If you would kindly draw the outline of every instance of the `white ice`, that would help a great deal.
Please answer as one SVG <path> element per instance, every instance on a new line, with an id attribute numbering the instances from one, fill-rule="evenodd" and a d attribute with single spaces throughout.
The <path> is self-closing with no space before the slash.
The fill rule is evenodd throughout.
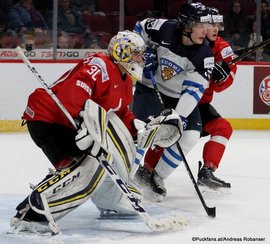
<path id="1" fill-rule="evenodd" d="M 182 165 L 165 181 L 168 192 L 167 198 L 161 203 L 145 202 L 144 205 L 151 215 L 157 217 L 167 217 L 177 214 L 183 215 L 188 221 L 188 225 L 177 231 L 157 233 L 150 230 L 139 217 L 131 220 L 99 220 L 99 213 L 93 204 L 89 201 L 59 221 L 62 234 L 54 236 L 20 235 L 5 234 L 9 229 L 10 218 L 15 214 L 15 207 L 30 192 L 29 183 L 37 183 L 44 177 L 51 165 L 39 149 L 35 146 L 28 133 L 16 134 L 0 134 L 0 243 L 58 244 L 63 243 L 122 243 L 126 244 L 137 243 L 189 244 L 202 243 L 256 243 L 270 244 L 270 159 L 269 155 L 270 143 L 270 131 L 235 131 L 229 143 L 222 162 L 215 175 L 231 183 L 232 189 L 225 191 L 202 191 L 206 204 L 210 207 L 216 206 L 216 218 L 209 218 L 203 208 L 184 166 Z M 202 138 L 188 157 L 187 160 L 195 177 L 198 169 L 198 160 L 201 160 L 201 151 L 206 138 Z M 222 241 L 218 238 L 227 238 Z"/>

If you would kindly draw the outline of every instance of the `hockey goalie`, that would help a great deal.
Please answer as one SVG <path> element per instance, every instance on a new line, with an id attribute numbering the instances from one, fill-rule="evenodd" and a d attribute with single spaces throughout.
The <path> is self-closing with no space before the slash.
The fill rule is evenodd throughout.
<path id="1" fill-rule="evenodd" d="M 27 198 L 16 207 L 17 213 L 11 220 L 11 228 L 10 233 L 29 232 L 39 233 L 50 232 L 57 235 L 60 231 L 57 221 L 85 202 L 90 199 L 102 214 L 115 213 L 119 214 L 136 215 L 137 211 L 126 196 L 109 176 L 101 162 L 106 161 L 119 176 L 138 202 L 141 198 L 140 187 L 132 181 L 131 174 L 135 169 L 136 147 L 142 150 L 156 146 L 168 147 L 174 144 L 180 138 L 182 130 L 181 120 L 174 110 L 169 110 L 155 118 L 150 117 L 147 123 L 137 120 L 127 107 L 132 99 L 132 81 L 130 75 L 140 78 L 143 58 L 144 42 L 134 33 L 126 31 L 118 33 L 111 41 L 108 48 L 109 55 L 97 54 L 79 63 L 52 85 L 52 90 L 62 102 L 72 117 L 80 122 L 78 131 L 74 129 L 49 96 L 42 89 L 38 89 L 30 95 L 24 115 L 30 135 L 34 141 L 43 151 L 55 168 L 39 183 L 32 187 L 32 191 Z M 66 155 L 72 155 L 72 157 L 63 157 Z"/>
<path id="2" fill-rule="evenodd" d="M 83 149 L 88 148 L 88 153 L 75 160 L 71 166 L 60 171 L 51 171 L 42 182 L 35 187 L 32 192 L 17 208 L 19 210 L 15 217 L 12 218 L 11 223 L 12 228 L 10 232 L 15 233 L 27 231 L 38 233 L 50 232 L 55 235 L 60 231 L 56 221 L 60 219 L 90 198 L 100 212 L 101 216 L 113 214 L 120 215 L 137 215 L 129 201 L 105 172 L 102 166 L 100 165 L 99 160 L 107 160 L 112 167 L 126 184 L 138 201 L 142 199 L 140 187 L 132 181 L 131 173 L 137 165 L 134 163 L 136 156 L 136 147 L 143 149 L 153 146 L 158 145 L 168 146 L 175 143 L 180 136 L 179 121 L 177 114 L 173 111 L 169 111 L 169 114 L 153 118 L 147 125 L 141 121 L 135 121 L 138 130 L 138 140 L 136 146 L 131 135 L 123 123 L 114 112 L 107 113 L 99 106 L 89 99 L 86 103 L 86 109 L 83 113 L 84 122 L 82 123 L 80 131 L 76 137 L 77 146 Z M 104 158 L 105 155 L 109 155 L 110 152 L 110 158 Z M 24 204 L 24 208 L 19 207 Z M 107 116 L 99 116 L 102 114 Z"/>

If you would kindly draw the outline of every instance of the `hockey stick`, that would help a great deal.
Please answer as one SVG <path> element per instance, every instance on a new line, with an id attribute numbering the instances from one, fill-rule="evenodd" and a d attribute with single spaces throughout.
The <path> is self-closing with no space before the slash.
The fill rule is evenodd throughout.
<path id="1" fill-rule="evenodd" d="M 234 64 L 235 63 L 243 59 L 256 51 L 261 48 L 265 46 L 270 43 L 270 39 L 268 39 L 264 41 L 247 49 L 244 49 L 245 53 L 242 54 L 235 58 L 229 62 L 228 61 L 228 65 Z"/>
<path id="2" fill-rule="evenodd" d="M 65 115 L 76 130 L 78 129 L 78 127 L 77 125 L 70 114 L 69 113 L 56 96 L 50 88 L 42 77 L 41 75 L 36 69 L 30 62 L 26 56 L 24 54 L 20 46 L 19 46 L 15 49 L 23 61 L 27 66 L 32 73 L 33 73 L 36 78 L 40 83 L 48 94 L 55 102 L 60 109 Z"/>
<path id="3" fill-rule="evenodd" d="M 270 38 L 260 43 L 249 48 L 238 50 L 239 51 L 244 51 L 246 52 L 242 54 L 233 59 L 229 62 L 227 63 L 228 65 L 229 66 L 239 61 L 240 61 L 250 55 L 255 52 L 259 49 L 269 44 L 270 44 Z M 205 70 L 204 68 L 202 69 L 196 69 L 192 70 L 192 72 L 196 72 Z"/>
<path id="4" fill-rule="evenodd" d="M 198 195 L 203 206 L 207 214 L 211 217 L 215 217 L 216 215 L 216 208 L 214 207 L 208 207 L 205 202 L 203 197 L 195 180 L 191 170 L 186 159 L 181 147 L 179 141 L 177 141 L 176 144 L 178 150 L 182 157 L 187 171 Z M 150 71 L 150 75 L 152 84 L 158 96 L 161 105 L 163 110 L 165 109 L 164 103 L 160 93 L 157 86 L 155 78 L 152 72 L 153 71 Z"/>
<path id="5" fill-rule="evenodd" d="M 99 162 L 111 179 L 125 196 L 129 201 L 130 205 L 142 218 L 146 224 L 151 230 L 158 231 L 163 231 L 167 230 L 178 229 L 182 226 L 186 224 L 186 220 L 185 220 L 180 216 L 173 216 L 169 218 L 158 219 L 150 216 L 146 211 L 140 202 L 130 191 L 125 183 L 111 166 L 108 162 L 108 159 L 113 156 L 107 152 L 103 148 L 103 153 L 101 157 L 105 158 L 100 158 Z M 24 54 L 21 48 L 18 46 L 16 49 L 17 52 L 27 66 L 37 79 L 42 85 L 51 98 L 55 101 L 56 104 L 61 110 L 76 130 L 79 128 L 72 117 L 44 80 L 41 75 Z"/>

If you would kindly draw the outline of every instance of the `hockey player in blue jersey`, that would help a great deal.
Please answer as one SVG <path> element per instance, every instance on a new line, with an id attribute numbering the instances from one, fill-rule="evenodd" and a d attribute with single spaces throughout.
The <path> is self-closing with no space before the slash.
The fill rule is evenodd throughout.
<path id="1" fill-rule="evenodd" d="M 148 54 L 144 71 L 144 76 L 143 80 L 137 82 L 134 97 L 133 112 L 140 120 L 147 120 L 148 116 L 153 115 L 159 115 L 162 110 L 162 106 L 151 81 L 151 72 L 154 73 L 154 79 L 160 92 L 165 108 L 174 108 L 181 118 L 184 130 L 181 138 L 179 142 L 185 155 L 189 152 L 198 141 L 200 137 L 202 126 L 200 114 L 197 105 L 201 98 L 205 90 L 209 85 L 209 71 L 213 70 L 214 60 L 212 50 L 205 41 L 208 26 L 211 20 L 206 7 L 200 3 L 192 3 L 182 5 L 179 13 L 178 20 L 170 19 L 171 20 L 147 18 L 136 24 L 134 31 L 140 34 L 150 48 Z M 165 149 L 157 147 L 147 151 L 144 160 L 144 165 L 139 167 L 135 175 L 135 179 L 143 185 L 150 188 L 158 201 L 162 200 L 166 194 L 166 189 L 164 185 L 164 181 L 182 161 L 182 157 L 175 144 L 172 147 Z"/>

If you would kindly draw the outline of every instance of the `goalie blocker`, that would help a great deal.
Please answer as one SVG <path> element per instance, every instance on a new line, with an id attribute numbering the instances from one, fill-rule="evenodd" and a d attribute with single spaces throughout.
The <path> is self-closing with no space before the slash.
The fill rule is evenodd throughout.
<path id="1" fill-rule="evenodd" d="M 59 172 L 57 171 L 50 174 L 39 184 L 34 189 L 30 195 L 17 207 L 18 213 L 11 221 L 12 228 L 10 233 L 17 233 L 21 231 L 42 232 L 50 231 L 54 234 L 58 234 L 60 230 L 56 222 L 67 214 L 90 198 L 100 211 L 111 211 L 124 214 L 137 214 L 123 194 L 116 186 L 107 175 L 98 160 L 103 160 L 101 154 L 100 158 L 84 156 L 74 162 L 73 166 Z M 141 197 L 140 188 L 130 180 L 130 173 L 134 165 L 135 153 L 136 151 L 134 142 L 129 132 L 120 119 L 112 112 L 107 114 L 102 108 L 91 100 L 87 100 L 83 117 L 84 121 L 82 128 L 77 137 L 77 143 L 87 138 L 88 145 L 91 149 L 91 154 L 93 154 L 93 144 L 100 148 L 112 153 L 113 156 L 105 159 L 116 171 L 122 179 L 128 186 L 129 189 L 140 201 Z M 141 129 L 138 133 L 138 137 L 142 147 L 156 145 L 172 143 L 179 139 L 180 135 L 177 120 L 172 113 L 171 115 L 163 115 L 158 118 L 152 120 Z M 85 127 L 87 131 L 86 136 L 80 137 L 81 131 L 85 131 Z M 173 134 L 169 128 L 174 128 Z M 161 134 L 166 140 L 162 141 Z M 87 148 L 86 144 L 83 145 Z M 177 134 L 175 128 L 177 128 Z"/>

